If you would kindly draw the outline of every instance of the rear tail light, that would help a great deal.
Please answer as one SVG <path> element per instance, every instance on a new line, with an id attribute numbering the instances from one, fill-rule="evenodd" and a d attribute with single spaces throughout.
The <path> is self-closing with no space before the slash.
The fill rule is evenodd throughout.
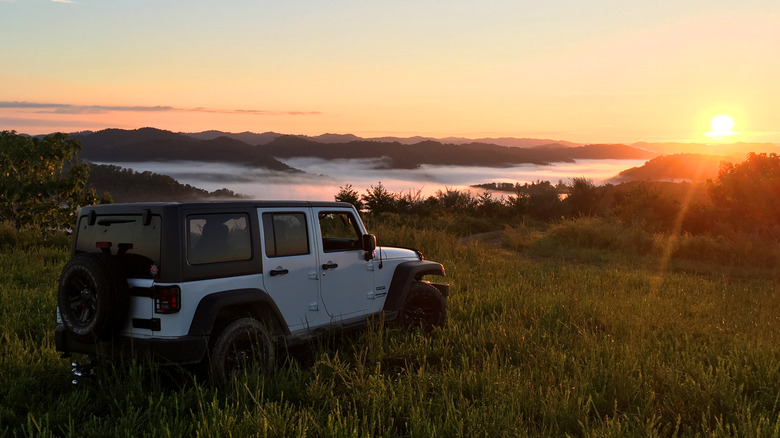
<path id="1" fill-rule="evenodd" d="M 156 286 L 154 289 L 155 313 L 168 314 L 175 313 L 181 310 L 181 293 L 179 287 L 175 286 Z"/>

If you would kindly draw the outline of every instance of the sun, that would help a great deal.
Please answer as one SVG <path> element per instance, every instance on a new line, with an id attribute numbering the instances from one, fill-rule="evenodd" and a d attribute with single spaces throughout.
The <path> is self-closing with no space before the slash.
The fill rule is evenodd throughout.
<path id="1" fill-rule="evenodd" d="M 710 123 L 711 131 L 705 134 L 709 137 L 723 137 L 730 136 L 738 134 L 732 130 L 735 124 L 734 120 L 731 116 L 727 115 L 718 115 L 713 117 Z"/>

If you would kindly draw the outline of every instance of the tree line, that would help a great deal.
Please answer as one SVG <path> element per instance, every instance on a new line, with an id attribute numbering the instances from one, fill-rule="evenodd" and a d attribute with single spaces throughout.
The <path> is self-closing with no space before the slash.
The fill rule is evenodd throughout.
<path id="1" fill-rule="evenodd" d="M 380 182 L 360 193 L 350 184 L 342 186 L 334 198 L 339 201 L 349 202 L 367 214 L 375 216 L 389 213 L 428 216 L 450 214 L 491 219 L 494 225 L 509 224 L 523 218 L 546 222 L 586 216 L 607 217 L 654 232 L 671 232 L 695 234 L 728 234 L 736 231 L 780 239 L 780 156 L 773 153 L 749 153 L 744 163 L 723 163 L 716 178 L 699 183 L 643 181 L 597 186 L 587 178 L 572 178 L 569 182 L 559 181 L 557 185 L 545 180 L 528 183 L 493 183 L 480 186 L 481 192 L 446 188 L 426 197 L 421 195 L 421 191 L 391 192 Z"/>

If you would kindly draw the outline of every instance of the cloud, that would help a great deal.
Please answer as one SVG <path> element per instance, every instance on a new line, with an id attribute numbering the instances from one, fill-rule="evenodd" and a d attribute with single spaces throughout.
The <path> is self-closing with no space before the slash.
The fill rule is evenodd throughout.
<path id="1" fill-rule="evenodd" d="M 77 3 L 75 1 L 67 0 L 51 0 L 51 2 L 58 3 L 69 4 L 73 4 Z"/>
<path id="2" fill-rule="evenodd" d="M 97 122 L 82 120 L 60 120 L 41 118 L 24 118 L 0 117 L 0 130 L 8 130 L 24 128 L 26 129 L 35 128 L 44 128 L 48 129 L 54 127 L 52 130 L 71 127 L 80 128 L 86 126 L 90 126 L 93 128 L 106 128 L 115 127 L 115 124 Z"/>
<path id="3" fill-rule="evenodd" d="M 290 115 L 296 116 L 301 115 L 319 115 L 323 112 L 317 111 L 278 111 L 247 109 L 224 110 L 201 107 L 191 108 L 180 108 L 169 106 L 117 106 L 95 105 L 80 105 L 53 103 L 45 103 L 10 101 L 0 101 L 0 108 L 23 110 L 29 110 L 34 113 L 49 114 L 99 114 L 111 112 L 200 112 L 226 114 L 246 114 L 263 116 Z"/>

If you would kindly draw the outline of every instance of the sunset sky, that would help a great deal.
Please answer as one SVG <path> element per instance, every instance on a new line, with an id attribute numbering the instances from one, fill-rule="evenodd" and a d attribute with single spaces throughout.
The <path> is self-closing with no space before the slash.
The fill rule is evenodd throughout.
<path id="1" fill-rule="evenodd" d="M 315 135 L 329 132 L 361 135 L 497 137 L 504 136 L 560 139 L 580 142 L 717 141 L 707 136 L 713 116 L 728 115 L 734 118 L 728 141 L 780 141 L 780 3 L 776 0 L 735 0 L 701 1 L 674 0 L 502 1 L 424 0 L 406 1 L 290 0 L 286 1 L 0 0 L 0 129 L 32 134 L 150 126 L 174 131 L 195 132 L 209 129 Z"/>

